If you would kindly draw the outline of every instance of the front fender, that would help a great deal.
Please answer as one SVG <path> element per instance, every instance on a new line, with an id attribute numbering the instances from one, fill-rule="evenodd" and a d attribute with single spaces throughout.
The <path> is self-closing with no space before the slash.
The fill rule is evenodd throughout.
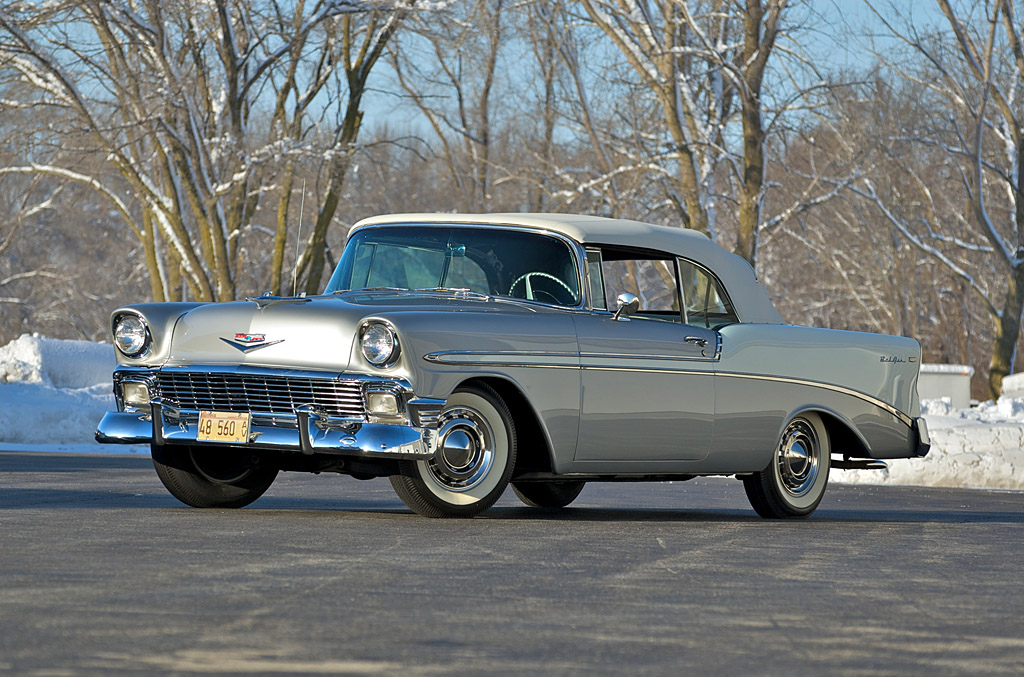
<path id="1" fill-rule="evenodd" d="M 109 328 L 111 337 L 113 337 L 114 325 L 121 316 L 132 314 L 142 317 L 148 327 L 151 339 L 151 344 L 148 350 L 139 357 L 133 358 L 124 355 L 115 349 L 117 364 L 128 366 L 157 366 L 163 364 L 169 357 L 174 328 L 179 319 L 188 312 L 206 304 L 202 303 L 191 303 L 175 302 L 173 303 L 145 303 L 122 306 L 114 310 L 110 315 Z"/>

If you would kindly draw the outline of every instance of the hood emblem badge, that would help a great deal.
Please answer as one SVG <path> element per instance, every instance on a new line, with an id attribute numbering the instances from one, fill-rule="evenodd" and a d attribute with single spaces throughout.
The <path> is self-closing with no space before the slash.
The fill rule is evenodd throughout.
<path id="1" fill-rule="evenodd" d="M 265 334 L 239 333 L 235 333 L 233 339 L 229 339 L 224 337 L 220 337 L 222 341 L 243 352 L 246 353 L 283 342 L 285 340 L 266 341 Z"/>

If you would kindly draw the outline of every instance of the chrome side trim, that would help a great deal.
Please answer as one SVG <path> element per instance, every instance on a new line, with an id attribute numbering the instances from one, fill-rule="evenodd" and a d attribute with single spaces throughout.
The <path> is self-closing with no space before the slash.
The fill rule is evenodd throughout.
<path id="1" fill-rule="evenodd" d="M 720 350 L 714 357 L 661 356 L 648 356 L 608 353 L 580 353 L 581 362 L 584 360 L 628 360 L 660 362 L 713 362 L 719 360 Z M 606 365 L 584 364 L 584 368 L 599 368 Z"/>
<path id="2" fill-rule="evenodd" d="M 579 354 L 574 352 L 539 352 L 535 353 L 514 351 L 443 351 L 425 355 L 423 359 L 434 364 L 457 365 L 492 366 L 515 367 L 539 367 L 579 369 Z"/>
<path id="3" fill-rule="evenodd" d="M 723 377 L 785 383 L 819 388 L 847 395 L 860 399 L 884 410 L 897 418 L 909 427 L 913 427 L 913 419 L 895 407 L 873 396 L 847 387 L 811 380 L 780 376 L 764 375 L 736 372 L 716 372 L 716 376 Z"/>
<path id="4" fill-rule="evenodd" d="M 517 367 L 579 368 L 592 369 L 658 371 L 686 373 L 685 369 L 633 367 L 618 367 L 610 365 L 592 364 L 583 364 L 584 360 L 599 361 L 603 360 L 669 363 L 680 362 L 714 362 L 720 359 L 720 338 L 715 357 L 657 356 L 646 356 L 623 354 L 599 353 L 551 352 L 491 351 L 443 351 L 424 355 L 424 360 L 436 364 Z M 704 370 L 694 373 L 709 373 Z"/>
<path id="5" fill-rule="evenodd" d="M 658 373 L 688 375 L 714 375 L 717 373 L 712 370 L 679 369 L 667 368 L 629 367 L 620 367 L 596 365 L 582 365 L 580 369 L 591 371 L 606 371 L 623 372 L 646 373 Z"/>

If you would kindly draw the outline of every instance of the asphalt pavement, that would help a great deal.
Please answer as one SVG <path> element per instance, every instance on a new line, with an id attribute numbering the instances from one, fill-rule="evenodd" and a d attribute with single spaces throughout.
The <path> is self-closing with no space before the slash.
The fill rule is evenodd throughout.
<path id="1" fill-rule="evenodd" d="M 1024 674 L 1024 493 L 831 485 L 818 512 L 804 521 L 768 521 L 755 517 L 737 480 L 715 478 L 678 483 L 590 484 L 569 510 L 545 511 L 522 506 L 510 490 L 492 510 L 473 520 L 429 520 L 410 513 L 383 479 L 366 482 L 330 475 L 282 474 L 265 497 L 243 510 L 200 510 L 183 507 L 162 488 L 148 458 L 0 452 L 0 675 L 128 674 L 597 675 L 609 674 L 698 675 Z"/>

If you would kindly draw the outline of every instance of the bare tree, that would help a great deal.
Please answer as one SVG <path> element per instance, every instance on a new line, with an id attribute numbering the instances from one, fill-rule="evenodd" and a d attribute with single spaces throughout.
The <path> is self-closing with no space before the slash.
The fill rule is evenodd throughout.
<path id="1" fill-rule="evenodd" d="M 326 258 L 328 230 L 343 194 L 344 183 L 357 148 L 356 144 L 363 121 L 362 100 L 367 91 L 367 82 L 374 67 L 416 0 L 408 0 L 397 7 L 389 7 L 387 11 L 372 11 L 357 17 L 349 15 L 343 17 L 337 27 L 338 49 L 330 58 L 342 65 L 346 90 L 344 96 L 337 97 L 338 106 L 343 113 L 333 131 L 332 140 L 326 155 L 326 187 L 313 229 L 302 255 L 297 262 L 298 275 L 306 280 L 304 285 L 306 293 L 317 293 L 320 289 Z M 436 7 L 443 8 L 446 3 L 441 3 Z"/>
<path id="2" fill-rule="evenodd" d="M 5 198 L 1 202 L 8 207 L 0 217 L 0 264 L 4 263 L 5 256 L 11 249 L 24 223 L 42 213 L 54 209 L 55 203 L 66 185 L 59 182 L 47 182 L 42 191 L 43 195 L 39 195 L 38 185 L 41 177 L 32 177 L 28 184 L 15 187 L 3 186 L 0 193 Z M 4 304 L 26 304 L 26 300 L 19 296 L 8 295 L 8 290 L 16 283 L 43 277 L 57 278 L 56 272 L 40 267 L 28 269 L 12 270 L 6 266 L 0 265 L 0 307 Z M 15 196 L 14 190 L 21 194 Z"/>
<path id="3" fill-rule="evenodd" d="M 57 1 L 38 7 L 12 3 L 0 9 L 0 73 L 27 89 L 20 104 L 61 111 L 62 125 L 36 132 L 74 137 L 85 129 L 94 150 L 104 156 L 120 177 L 114 183 L 56 162 L 36 162 L 4 169 L 53 175 L 91 187 L 107 199 L 143 245 L 154 300 L 175 299 L 177 272 L 195 299 L 234 299 L 240 237 L 249 225 L 265 189 L 264 167 L 280 155 L 279 139 L 256 133 L 249 124 L 262 93 L 275 87 L 274 75 L 317 29 L 333 18 L 374 11 L 383 3 L 348 0 L 318 0 L 308 7 L 304 3 L 180 2 L 115 2 L 91 0 L 84 2 Z M 284 31 L 263 31 L 272 16 Z"/>
<path id="4" fill-rule="evenodd" d="M 765 173 L 764 144 L 766 131 L 762 116 L 762 87 L 766 68 L 780 29 L 780 21 L 788 0 L 748 0 L 741 7 L 729 0 L 670 0 L 654 5 L 636 0 L 581 0 L 591 19 L 608 35 L 660 102 L 671 141 L 671 158 L 677 168 L 676 184 L 668 193 L 681 214 L 683 225 L 716 236 L 715 199 L 719 164 L 724 161 L 734 162 L 732 169 L 740 186 L 739 200 L 740 216 L 735 250 L 753 264 L 755 260 Z M 730 151 L 726 129 L 738 111 L 742 128 L 742 151 Z"/>
<path id="5" fill-rule="evenodd" d="M 428 125 L 439 147 L 438 151 L 457 196 L 456 206 L 465 211 L 487 211 L 491 208 L 494 165 L 494 105 L 499 65 L 499 52 L 508 42 L 505 0 L 476 0 L 455 6 L 442 14 L 420 16 L 402 41 L 393 46 L 391 64 L 398 82 L 406 96 Z"/>
<path id="6" fill-rule="evenodd" d="M 1010 0 L 978 0 L 965 8 L 955 7 L 947 0 L 935 0 L 949 27 L 943 32 L 924 32 L 908 17 L 895 12 L 876 12 L 891 32 L 919 58 L 915 61 L 880 54 L 888 70 L 917 88 L 930 104 L 918 119 L 906 122 L 896 139 L 886 139 L 882 146 L 898 141 L 934 155 L 938 161 L 955 169 L 954 182 L 938 187 L 905 162 L 900 166 L 912 180 L 915 201 L 924 208 L 911 214 L 904 214 L 880 186 L 868 178 L 856 185 L 855 192 L 875 206 L 894 230 L 920 251 L 940 263 L 975 293 L 988 310 L 994 328 L 988 379 L 989 395 L 999 397 L 1003 377 L 1011 373 L 1024 314 L 1024 99 L 1024 53 L 1020 24 L 1024 9 Z M 991 286 L 969 262 L 981 255 L 983 267 L 996 272 Z M 960 208 L 942 210 L 939 203 L 958 199 Z"/>
<path id="7" fill-rule="evenodd" d="M 650 186 L 672 180 L 671 173 L 659 160 L 665 153 L 657 147 L 662 139 L 652 128 L 659 127 L 643 93 L 643 86 L 616 76 L 615 65 L 604 58 L 602 32 L 574 15 L 571 2 L 550 2 L 531 6 L 530 20 L 534 23 L 529 37 L 544 83 L 541 109 L 544 127 L 531 163 L 538 173 L 533 182 L 542 190 L 536 201 L 552 211 L 569 209 L 595 212 L 610 217 L 650 218 L 664 207 L 663 196 L 652 194 Z M 573 143 L 555 143 L 555 126 L 572 131 Z"/>

